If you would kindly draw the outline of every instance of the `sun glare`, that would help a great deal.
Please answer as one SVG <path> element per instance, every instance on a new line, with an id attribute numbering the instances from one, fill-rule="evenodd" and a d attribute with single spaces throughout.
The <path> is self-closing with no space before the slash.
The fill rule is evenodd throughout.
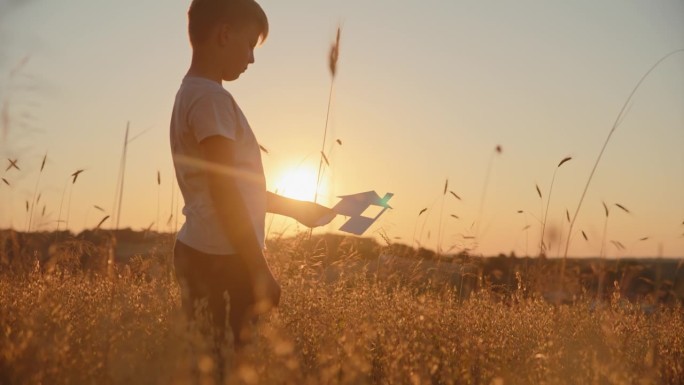
<path id="1" fill-rule="evenodd" d="M 316 190 L 317 170 L 311 167 L 301 166 L 302 167 L 291 168 L 284 170 L 276 184 L 278 194 L 295 199 L 309 201 L 313 201 L 315 196 Z M 323 192 L 323 185 L 319 191 L 319 197 Z"/>

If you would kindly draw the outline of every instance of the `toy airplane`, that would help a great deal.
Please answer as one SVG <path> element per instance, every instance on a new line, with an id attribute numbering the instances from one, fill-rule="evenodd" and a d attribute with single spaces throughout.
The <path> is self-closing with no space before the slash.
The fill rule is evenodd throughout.
<path id="1" fill-rule="evenodd" d="M 382 198 L 374 191 L 368 191 L 362 193 L 340 196 L 341 199 L 332 209 L 335 213 L 350 217 L 339 230 L 357 235 L 361 235 L 388 209 L 392 209 L 387 202 L 393 197 L 394 193 L 387 193 Z M 384 208 L 373 218 L 362 216 L 363 212 L 372 205 Z"/>

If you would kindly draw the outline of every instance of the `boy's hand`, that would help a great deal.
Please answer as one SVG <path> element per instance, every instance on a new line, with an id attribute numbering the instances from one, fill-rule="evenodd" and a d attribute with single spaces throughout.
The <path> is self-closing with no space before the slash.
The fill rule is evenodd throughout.
<path id="1" fill-rule="evenodd" d="M 301 201 L 298 208 L 293 214 L 293 218 L 304 225 L 311 228 L 325 225 L 332 221 L 336 216 L 336 212 L 329 208 L 313 202 Z"/>
<path id="2" fill-rule="evenodd" d="M 336 212 L 331 209 L 313 202 L 306 201 L 302 201 L 284 197 L 273 193 L 267 192 L 267 211 L 273 213 L 288 216 L 308 227 L 314 227 L 326 225 L 336 216 Z"/>

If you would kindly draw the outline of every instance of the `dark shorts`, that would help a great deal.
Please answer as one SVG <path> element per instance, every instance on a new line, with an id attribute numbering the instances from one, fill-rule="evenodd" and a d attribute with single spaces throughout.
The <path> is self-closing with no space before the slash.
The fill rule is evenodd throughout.
<path id="1" fill-rule="evenodd" d="M 252 286 L 246 266 L 239 255 L 216 255 L 203 253 L 177 240 L 174 247 L 174 259 L 175 273 L 181 289 L 182 306 L 189 320 L 195 320 L 196 308 L 201 301 L 206 300 L 207 304 L 206 310 L 213 327 L 214 337 L 219 344 L 225 340 L 227 326 L 232 329 L 235 346 L 240 346 L 248 341 L 252 323 L 256 319 L 252 315 L 252 310 L 254 299 Z M 225 324 L 228 317 L 228 325 Z"/>

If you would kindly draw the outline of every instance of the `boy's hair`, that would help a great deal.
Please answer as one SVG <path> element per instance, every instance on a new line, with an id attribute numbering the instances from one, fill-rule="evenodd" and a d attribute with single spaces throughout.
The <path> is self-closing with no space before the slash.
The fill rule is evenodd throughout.
<path id="1" fill-rule="evenodd" d="M 190 41 L 193 47 L 205 41 L 214 27 L 221 23 L 226 23 L 237 27 L 241 27 L 249 23 L 253 23 L 260 28 L 260 39 L 262 43 L 268 35 L 268 21 L 265 13 L 259 4 L 252 0 L 193 0 L 189 8 L 188 15 L 188 29 Z"/>

